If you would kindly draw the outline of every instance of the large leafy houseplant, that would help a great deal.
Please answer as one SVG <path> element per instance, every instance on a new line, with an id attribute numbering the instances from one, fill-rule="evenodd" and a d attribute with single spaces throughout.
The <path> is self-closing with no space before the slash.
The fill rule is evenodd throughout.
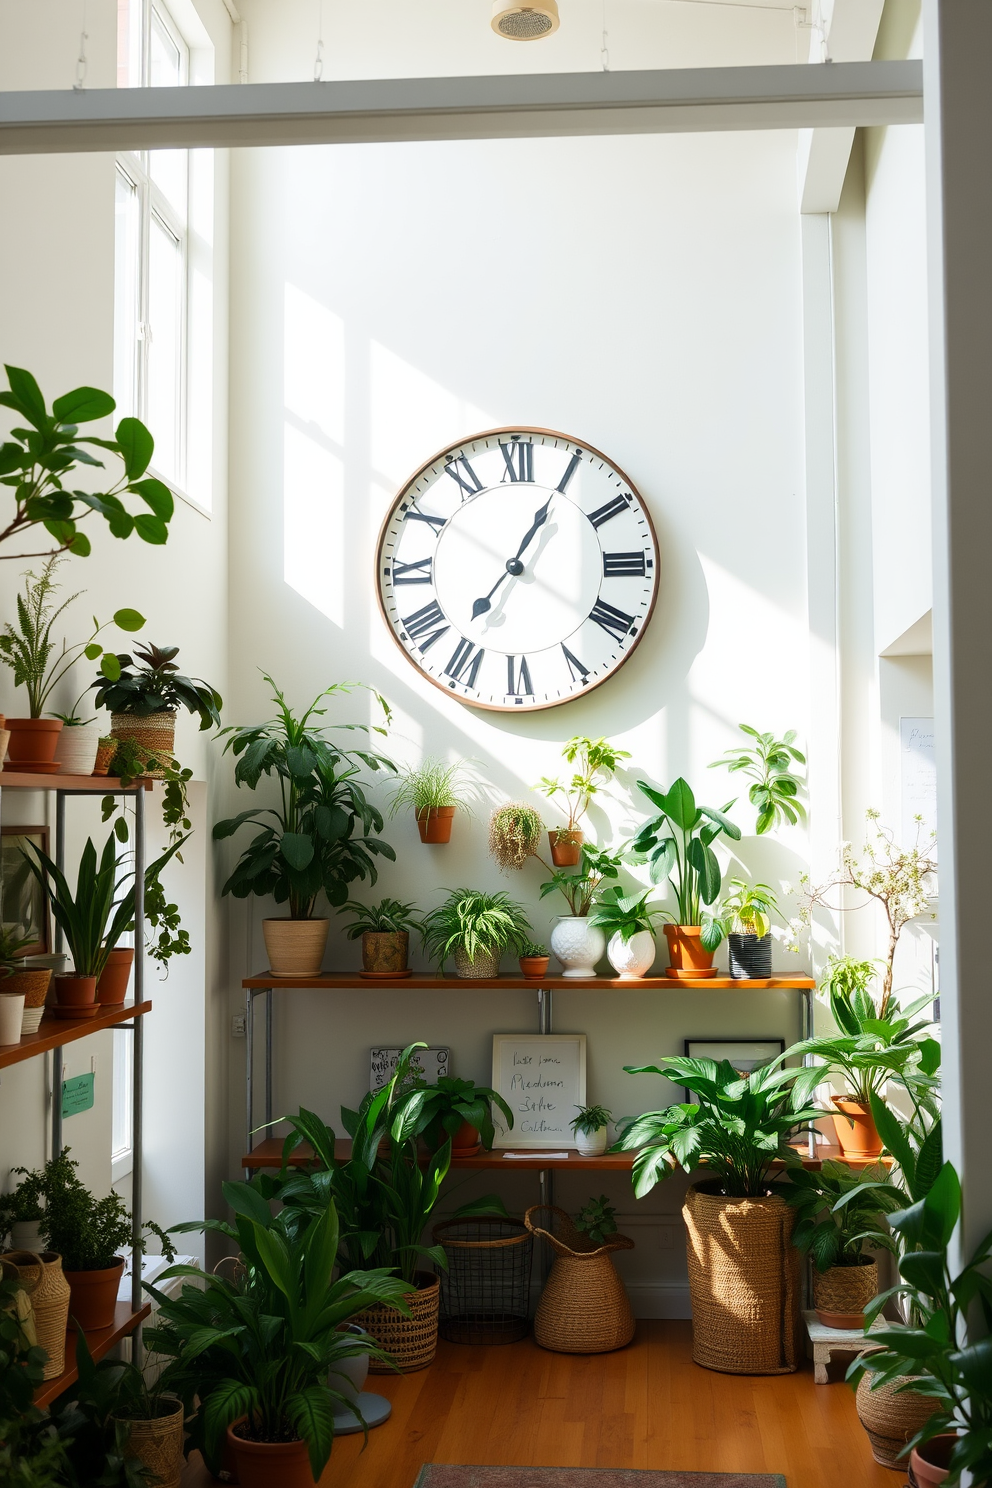
<path id="1" fill-rule="evenodd" d="M 105 519 L 112 536 L 123 539 L 134 533 L 149 544 L 165 544 L 175 502 L 165 483 L 146 474 L 155 446 L 150 432 L 137 418 L 120 419 L 113 439 L 79 435 L 80 425 L 104 419 L 116 410 L 115 400 L 108 394 L 85 385 L 56 398 L 50 411 L 35 378 L 26 370 L 6 364 L 8 388 L 0 392 L 0 404 L 11 409 L 29 425 L 14 427 L 0 447 L 0 482 L 13 491 L 14 515 L 0 531 L 0 546 L 30 536 L 41 526 L 56 544 L 33 552 L 2 553 L 7 558 L 47 557 L 64 552 L 87 557 L 92 545 L 79 524 L 94 513 Z M 107 491 L 91 492 L 68 488 L 68 481 L 82 465 L 103 470 L 103 461 L 83 446 L 105 450 L 122 462 L 123 472 Z M 148 509 L 132 515 L 124 505 L 123 496 L 133 496 Z"/>
<path id="2" fill-rule="evenodd" d="M 642 826 L 633 843 L 634 852 L 647 855 L 651 879 L 655 884 L 669 878 L 675 890 L 678 926 L 701 926 L 701 942 L 706 951 L 713 952 L 723 939 L 723 927 L 718 917 L 705 911 L 719 898 L 723 874 L 712 844 L 723 834 L 733 840 L 740 840 L 741 830 L 726 816 L 726 810 L 698 805 L 688 782 L 679 777 L 667 792 L 659 791 L 640 780 L 637 786 L 658 809 L 658 814 Z"/>
<path id="3" fill-rule="evenodd" d="M 772 732 L 760 732 L 745 724 L 740 724 L 738 729 L 754 743 L 742 743 L 727 750 L 722 758 L 711 763 L 710 768 L 726 767 L 730 773 L 741 773 L 752 782 L 748 790 L 749 801 L 756 809 L 756 834 L 761 835 L 782 824 L 797 824 L 805 819 L 806 812 L 800 798 L 805 789 L 805 780 L 794 771 L 794 765 L 806 766 L 805 755 L 795 746 L 796 730 L 788 730 L 780 740 Z"/>
<path id="4" fill-rule="evenodd" d="M 797 1221 L 793 1234 L 794 1242 L 803 1253 L 809 1254 L 818 1272 L 823 1273 L 832 1267 L 848 1267 L 860 1264 L 866 1243 L 894 1254 L 897 1248 L 882 1217 L 902 1207 L 900 1200 L 890 1193 L 886 1195 L 888 1172 L 882 1163 L 858 1170 L 843 1162 L 825 1160 L 818 1172 L 795 1167 L 790 1170 L 791 1183 L 783 1188 L 783 1196 L 796 1212 Z"/>
<path id="5" fill-rule="evenodd" d="M 272 895 L 277 904 L 287 904 L 291 920 L 311 919 L 320 893 L 337 909 L 348 901 L 348 885 L 358 879 L 377 882 L 376 856 L 395 860 L 394 848 L 374 834 L 383 829 L 382 813 L 367 799 L 359 779 L 363 766 L 374 772 L 393 770 L 390 760 L 366 749 L 345 750 L 329 737 L 330 729 L 386 734 L 385 727 L 350 724 L 324 725 L 323 700 L 352 692 L 354 683 L 333 684 L 297 718 L 271 677 L 266 676 L 277 707 L 276 717 L 262 724 L 225 729 L 225 748 L 236 757 L 235 782 L 255 791 L 263 775 L 278 781 L 279 805 L 272 807 L 255 807 L 214 825 L 214 837 L 223 840 L 248 824 L 258 828 L 221 890 L 238 898 Z M 383 699 L 374 693 L 388 721 L 389 711 Z"/>
<path id="6" fill-rule="evenodd" d="M 571 917 L 588 918 L 602 883 L 618 878 L 623 861 L 623 853 L 611 853 L 592 844 L 582 843 L 578 868 L 573 871 L 562 869 L 554 870 L 551 878 L 540 886 L 540 895 L 542 899 L 555 892 L 561 892 Z"/>
<path id="7" fill-rule="evenodd" d="M 494 893 L 462 888 L 452 891 L 442 903 L 423 917 L 421 932 L 426 952 L 442 969 L 449 956 L 473 962 L 484 957 L 494 957 L 497 962 L 501 953 L 508 947 L 516 947 L 530 940 L 531 927 L 523 907 L 510 899 L 504 891 Z"/>
<path id="8" fill-rule="evenodd" d="M 493 1088 L 476 1085 L 474 1081 L 451 1076 L 440 1076 L 433 1085 L 419 1079 L 404 1098 L 404 1110 L 408 1120 L 412 1119 L 412 1136 L 418 1136 L 422 1133 L 431 1149 L 436 1150 L 448 1138 L 454 1143 L 465 1124 L 474 1129 L 486 1151 L 491 1150 L 495 1139 L 492 1106 L 497 1106 L 509 1131 L 513 1126 L 513 1115 L 505 1100 Z"/>
<path id="9" fill-rule="evenodd" d="M 180 648 L 174 646 L 162 647 L 150 645 L 135 646 L 135 658 L 125 653 L 116 654 L 108 671 L 109 657 L 104 657 L 101 672 L 92 685 L 95 690 L 94 706 L 106 708 L 112 713 L 140 718 L 159 713 L 176 713 L 182 708 L 199 718 L 201 731 L 220 725 L 221 696 L 209 683 L 183 675 L 173 660 Z"/>
<path id="10" fill-rule="evenodd" d="M 158 1423 L 171 1414 L 175 1419 L 176 1447 L 181 1439 L 180 1401 L 164 1393 L 158 1382 L 150 1386 L 141 1372 L 132 1362 L 106 1357 L 94 1362 L 84 1331 L 78 1331 L 76 1340 L 75 1357 L 78 1383 L 52 1407 L 52 1419 L 60 1438 L 66 1443 L 72 1488 L 141 1488 L 150 1488 L 161 1480 L 144 1464 L 138 1451 L 129 1442 L 134 1422 Z"/>

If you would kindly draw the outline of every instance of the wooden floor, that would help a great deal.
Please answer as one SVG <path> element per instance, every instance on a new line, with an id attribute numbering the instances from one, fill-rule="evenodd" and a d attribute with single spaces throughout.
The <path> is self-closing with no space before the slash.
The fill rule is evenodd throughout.
<path id="1" fill-rule="evenodd" d="M 391 1420 L 372 1431 L 364 1453 L 361 1436 L 339 1438 L 321 1484 L 338 1488 L 411 1488 L 423 1462 L 616 1467 L 782 1473 L 789 1488 L 902 1488 L 907 1476 L 874 1465 L 847 1384 L 813 1385 L 812 1366 L 797 1375 L 772 1377 L 725 1376 L 693 1365 L 689 1322 L 639 1322 L 635 1341 L 625 1350 L 599 1356 L 568 1356 L 541 1351 L 531 1340 L 504 1347 L 478 1348 L 441 1343 L 435 1363 L 426 1371 L 404 1377 L 370 1377 L 369 1387 L 394 1401 Z M 183 1488 L 200 1488 L 209 1481 L 201 1466 L 189 1466 Z"/>

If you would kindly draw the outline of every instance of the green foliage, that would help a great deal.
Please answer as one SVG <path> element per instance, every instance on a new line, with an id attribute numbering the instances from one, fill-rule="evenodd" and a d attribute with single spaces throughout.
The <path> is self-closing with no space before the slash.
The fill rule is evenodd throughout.
<path id="1" fill-rule="evenodd" d="M 178 647 L 160 647 L 149 645 L 135 647 L 135 656 L 145 665 L 139 665 L 129 654 L 119 653 L 112 659 L 105 655 L 100 674 L 91 686 L 95 689 L 95 706 L 107 708 L 111 712 L 140 717 L 163 711 L 175 712 L 182 708 L 199 717 L 201 731 L 220 724 L 221 695 L 202 679 L 193 679 L 180 673 L 173 660 L 178 653 Z"/>
<path id="2" fill-rule="evenodd" d="M 619 885 L 614 885 L 606 891 L 602 899 L 590 915 L 590 923 L 602 928 L 608 939 L 618 933 L 624 943 L 629 942 L 635 933 L 653 930 L 653 919 L 667 912 L 658 907 L 648 908 L 651 891 L 628 893 Z"/>
<path id="3" fill-rule="evenodd" d="M 741 831 L 725 814 L 732 801 L 721 810 L 698 805 L 688 782 L 679 777 L 667 792 L 659 792 L 642 780 L 637 786 L 660 811 L 643 826 L 633 843 L 634 852 L 648 855 L 652 882 L 657 883 L 668 877 L 676 891 L 678 924 L 702 926 L 701 941 L 706 950 L 715 950 L 723 937 L 723 928 L 717 916 L 703 914 L 703 907 L 713 904 L 719 896 L 722 883 L 721 869 L 712 844 L 722 833 L 733 840 L 740 840 Z"/>
<path id="4" fill-rule="evenodd" d="M 521 869 L 530 857 L 536 856 L 543 832 L 543 824 L 540 814 L 533 808 L 521 803 L 509 803 L 495 809 L 491 815 L 489 827 L 489 852 L 502 871 Z"/>
<path id="5" fill-rule="evenodd" d="M 390 815 L 396 815 L 402 808 L 412 808 L 418 819 L 425 818 L 429 812 L 443 807 L 460 806 L 470 815 L 469 803 L 475 792 L 474 786 L 464 779 L 465 765 L 463 761 L 449 763 L 435 757 L 428 757 L 418 766 L 405 769 L 400 775 L 391 794 Z"/>
<path id="6" fill-rule="evenodd" d="M 266 674 L 277 708 L 277 717 L 262 724 L 222 730 L 228 737 L 224 747 L 236 756 L 235 782 L 254 791 L 263 775 L 276 777 L 280 793 L 279 807 L 253 808 L 215 825 L 213 835 L 218 839 L 228 838 L 249 822 L 259 827 L 221 891 L 239 898 L 272 895 L 278 904 L 288 904 L 291 919 L 310 919 L 321 891 L 334 908 L 342 907 L 348 899 L 348 884 L 358 879 L 377 882 L 375 856 L 396 860 L 392 846 L 370 833 L 382 831 L 383 816 L 367 799 L 358 779 L 362 765 L 374 772 L 393 770 L 390 760 L 367 750 L 343 750 L 328 737 L 330 729 L 386 734 L 383 726 L 320 724 L 328 709 L 319 706 L 324 699 L 351 692 L 357 684 L 334 684 L 319 695 L 298 719 L 271 678 Z M 373 693 L 389 722 L 389 707 L 378 693 Z"/>
<path id="7" fill-rule="evenodd" d="M 625 1067 L 627 1074 L 658 1074 L 690 1089 L 696 1100 L 635 1117 L 625 1124 L 617 1146 L 621 1150 L 637 1150 L 633 1172 L 634 1192 L 641 1199 L 660 1181 L 681 1167 L 688 1172 L 705 1160 L 708 1172 L 727 1196 L 756 1198 L 780 1187 L 770 1181 L 771 1165 L 780 1160 L 792 1169 L 800 1162 L 787 1140 L 795 1127 L 822 1115 L 816 1108 L 806 1104 L 806 1089 L 798 1085 L 799 1069 L 782 1067 L 776 1062 L 742 1075 L 727 1061 L 670 1057 L 659 1066 Z"/>
<path id="8" fill-rule="evenodd" d="M 600 1246 L 608 1242 L 617 1232 L 615 1219 L 617 1210 L 609 1202 L 606 1195 L 602 1195 L 597 1199 L 592 1197 L 579 1213 L 575 1221 L 576 1228 L 582 1233 L 586 1233 L 596 1246 Z"/>
<path id="9" fill-rule="evenodd" d="M 375 905 L 366 905 L 349 899 L 343 908 L 353 917 L 346 931 L 347 938 L 354 941 L 366 933 L 395 933 L 408 932 L 418 929 L 419 923 L 414 903 L 406 903 L 390 898 L 385 898 Z"/>
<path id="10" fill-rule="evenodd" d="M 551 879 L 541 885 L 540 897 L 544 898 L 557 891 L 561 893 L 565 899 L 571 915 L 581 917 L 589 914 L 600 886 L 607 879 L 616 879 L 623 862 L 623 853 L 612 854 L 590 843 L 583 843 L 578 870 L 559 869 L 553 872 Z"/>
<path id="11" fill-rule="evenodd" d="M 580 1114 L 571 1120 L 570 1126 L 574 1133 L 594 1134 L 607 1126 L 612 1117 L 612 1111 L 600 1104 L 576 1107 Z"/>
<path id="12" fill-rule="evenodd" d="M 622 760 L 630 758 L 629 752 L 614 747 L 604 738 L 592 739 L 582 736 L 574 736 L 563 745 L 562 754 L 567 763 L 577 765 L 570 781 L 563 782 L 549 777 L 543 777 L 536 788 L 549 798 L 563 797 L 568 816 L 567 833 L 576 831 L 594 796 L 613 775 Z"/>
<path id="13" fill-rule="evenodd" d="M 518 954 L 520 958 L 548 958 L 548 950 L 546 946 L 532 941 L 525 941 L 518 946 Z"/>
<path id="14" fill-rule="evenodd" d="M 749 725 L 739 724 L 739 730 L 755 742 L 750 745 L 740 745 L 727 750 L 722 758 L 711 763 L 710 768 L 726 767 L 731 773 L 741 772 L 753 782 L 748 789 L 748 799 L 757 810 L 756 833 L 761 835 L 784 823 L 796 824 L 805 819 L 806 813 L 800 798 L 805 790 L 805 780 L 794 772 L 793 764 L 806 765 L 805 756 L 795 746 L 796 730 L 788 730 L 780 741 L 771 733 L 760 733 Z"/>
<path id="15" fill-rule="evenodd" d="M 410 1128 L 412 1136 L 424 1135 L 430 1147 L 436 1150 L 448 1138 L 453 1139 L 464 1121 L 479 1131 L 484 1148 L 491 1151 L 495 1138 L 491 1107 L 494 1103 L 499 1109 L 509 1130 L 514 1124 L 512 1112 L 503 1098 L 493 1088 L 477 1086 L 473 1081 L 441 1075 L 434 1085 L 418 1079 L 412 1089 L 401 1097 L 404 1121 L 412 1124 Z"/>
<path id="16" fill-rule="evenodd" d="M 158 1388 L 149 1389 L 140 1371 L 132 1363 L 106 1358 L 94 1363 L 84 1333 L 78 1333 L 75 1354 L 78 1378 L 70 1399 L 63 1397 L 52 1407 L 52 1419 L 60 1438 L 67 1444 L 72 1488 L 149 1488 L 159 1480 L 139 1459 L 124 1456 L 132 1419 L 150 1420 L 169 1412 L 174 1402 L 164 1402 Z"/>
<path id="17" fill-rule="evenodd" d="M 425 949 L 429 957 L 442 968 L 448 957 L 459 949 L 473 961 L 479 953 L 499 953 L 509 946 L 517 947 L 527 941 L 531 928 L 525 910 L 503 891 L 492 893 L 462 888 L 450 892 L 444 902 L 424 916 L 421 928 Z"/>
<path id="18" fill-rule="evenodd" d="M 0 978 L 6 977 L 21 968 L 26 948 L 35 943 L 34 937 L 24 937 L 17 935 L 13 927 L 0 924 Z"/>
<path id="19" fill-rule="evenodd" d="M 0 532 L 0 545 L 26 536 L 42 526 L 55 541 L 57 547 L 48 551 L 2 555 L 10 558 L 47 557 L 66 552 L 85 557 L 92 551 L 89 539 L 78 525 L 94 512 L 105 519 L 113 537 L 125 539 L 134 533 L 145 542 L 164 545 L 175 506 L 172 495 L 163 481 L 145 476 L 155 444 L 146 426 L 133 417 L 118 422 L 115 439 L 79 436 L 79 425 L 105 418 L 115 410 L 115 401 L 109 394 L 83 385 L 55 399 L 50 412 L 34 377 L 23 369 L 7 365 L 8 390 L 0 392 L 0 404 L 16 411 L 30 427 L 13 427 L 8 440 L 0 445 L 0 482 L 12 489 L 15 506 L 14 516 Z M 80 465 L 103 469 L 103 462 L 82 446 L 98 447 L 121 459 L 124 473 L 103 493 L 66 489 L 66 483 Z M 135 496 L 149 509 L 132 516 L 120 497 Z"/>
<path id="20" fill-rule="evenodd" d="M 857 1264 L 862 1256 L 865 1241 L 870 1239 L 874 1247 L 896 1253 L 896 1246 L 880 1216 L 902 1207 L 898 1199 L 887 1193 L 888 1171 L 880 1162 L 859 1171 L 842 1162 L 826 1160 L 818 1173 L 795 1167 L 791 1172 L 792 1183 L 781 1190 L 788 1203 L 798 1212 L 792 1241 L 804 1253 L 809 1254 L 818 1270 L 823 1273 L 831 1267 Z"/>
<path id="21" fill-rule="evenodd" d="M 0 1277 L 0 1482 L 7 1488 L 53 1488 L 64 1483 L 66 1463 L 63 1447 L 45 1414 L 33 1405 L 33 1393 L 43 1382 L 47 1355 L 41 1347 L 30 1344 L 18 1310 L 28 1312 L 25 1290 L 19 1280 Z"/>
<path id="22" fill-rule="evenodd" d="M 770 933 L 772 913 L 779 912 L 776 897 L 769 885 L 760 882 L 749 886 L 745 880 L 733 877 L 730 881 L 732 892 L 723 899 L 720 918 L 725 934 L 751 934 L 763 937 Z"/>

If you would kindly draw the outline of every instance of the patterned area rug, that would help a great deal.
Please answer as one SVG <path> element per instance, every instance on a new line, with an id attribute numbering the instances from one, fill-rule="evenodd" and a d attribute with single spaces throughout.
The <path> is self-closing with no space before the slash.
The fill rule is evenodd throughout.
<path id="1" fill-rule="evenodd" d="M 413 1488 L 787 1488 L 786 1479 L 778 1474 L 705 1473 L 597 1468 L 524 1467 L 426 1464 L 422 1469 Z"/>

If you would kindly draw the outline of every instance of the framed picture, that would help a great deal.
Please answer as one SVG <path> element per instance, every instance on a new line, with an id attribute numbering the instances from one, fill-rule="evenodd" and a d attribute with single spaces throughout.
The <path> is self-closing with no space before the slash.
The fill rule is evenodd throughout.
<path id="1" fill-rule="evenodd" d="M 688 1058 L 711 1058 L 718 1062 L 727 1060 L 742 1076 L 772 1061 L 786 1049 L 785 1040 L 781 1038 L 733 1040 L 684 1039 L 684 1055 Z M 684 1102 L 691 1102 L 692 1094 L 689 1088 L 684 1088 Z"/>
<path id="2" fill-rule="evenodd" d="M 494 1034 L 493 1039 L 493 1088 L 504 1098 L 514 1115 L 514 1127 L 508 1132 L 502 1124 L 498 1110 L 493 1112 L 496 1130 L 495 1147 L 505 1149 L 557 1149 L 574 1145 L 574 1137 L 569 1124 L 586 1100 L 586 1035 L 580 1034 L 524 1035 L 520 1034 Z"/>
<path id="3" fill-rule="evenodd" d="M 4 927 L 20 937 L 31 936 L 31 944 L 25 948 L 23 955 L 48 955 L 51 951 L 48 905 L 40 884 L 30 871 L 22 849 L 30 842 L 47 854 L 49 850 L 49 835 L 47 826 L 0 826 L 0 917 Z"/>
<path id="4" fill-rule="evenodd" d="M 449 1074 L 450 1050 L 447 1046 L 432 1046 L 417 1051 L 411 1063 L 410 1070 L 414 1079 L 422 1079 L 431 1084 L 436 1083 L 439 1077 Z M 391 1079 L 396 1069 L 402 1051 L 401 1047 L 376 1046 L 370 1050 L 370 1091 L 374 1093 L 383 1088 Z"/>

